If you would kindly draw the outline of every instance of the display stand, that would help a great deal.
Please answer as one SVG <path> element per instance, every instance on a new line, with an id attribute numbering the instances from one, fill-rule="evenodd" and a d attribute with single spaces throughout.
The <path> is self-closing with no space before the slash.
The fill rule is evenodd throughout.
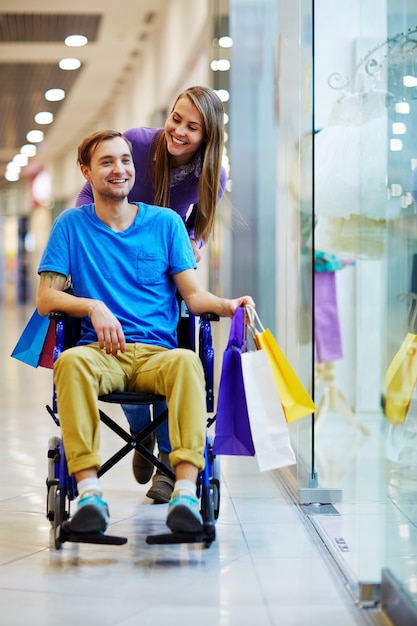
<path id="1" fill-rule="evenodd" d="M 350 406 L 344 393 L 335 383 L 335 366 L 333 361 L 316 363 L 316 383 L 320 382 L 324 383 L 324 387 L 323 394 L 319 403 L 315 418 L 316 428 L 323 426 L 329 412 L 334 412 L 343 416 L 352 424 L 357 428 L 365 435 L 370 435 L 369 431 L 355 416 Z"/>

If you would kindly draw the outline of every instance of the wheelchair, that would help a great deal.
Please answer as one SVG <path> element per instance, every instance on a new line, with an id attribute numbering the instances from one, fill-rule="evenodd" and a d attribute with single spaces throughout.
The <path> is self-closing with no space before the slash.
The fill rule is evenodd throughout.
<path id="1" fill-rule="evenodd" d="M 75 479 L 69 474 L 62 438 L 54 435 L 48 442 L 48 461 L 46 509 L 46 516 L 52 527 L 53 545 L 58 551 L 65 542 L 89 543 L 121 545 L 127 543 L 127 538 L 100 533 L 76 533 L 69 528 L 70 504 L 78 495 Z M 215 539 L 215 523 L 219 515 L 220 501 L 220 459 L 213 454 L 213 436 L 206 434 L 204 454 L 205 458 L 205 469 L 199 473 L 197 484 L 197 495 L 200 501 L 200 510 L 203 520 L 203 530 L 199 533 L 168 533 L 147 536 L 146 543 L 151 544 L 201 543 L 208 548 Z M 135 450 L 149 461 L 160 471 L 170 478 L 175 479 L 175 473 L 142 444 L 168 416 L 168 410 L 158 416 L 140 432 L 134 435 L 123 428 L 99 407 L 100 421 L 124 441 L 124 445 L 106 461 L 102 465 L 97 473 L 99 477 L 103 475 L 130 452 Z M 220 320 L 218 316 L 210 313 L 199 317 L 198 348 L 206 379 L 206 405 L 208 413 L 213 413 L 214 409 L 213 375 L 214 371 L 214 350 L 212 344 L 211 322 Z M 80 320 L 58 313 L 53 313 L 48 317 L 55 326 L 56 343 L 54 350 L 54 361 L 58 358 L 62 351 L 76 344 L 79 336 Z M 101 403 L 142 405 L 153 406 L 166 398 L 155 394 L 130 392 L 109 393 L 98 398 Z M 177 331 L 179 345 L 196 351 L 196 318 L 187 311 L 184 303 L 180 300 L 180 313 Z M 52 405 L 46 405 L 47 411 L 59 428 L 55 390 L 53 390 Z M 215 420 L 215 416 L 207 417 L 207 431 Z"/>

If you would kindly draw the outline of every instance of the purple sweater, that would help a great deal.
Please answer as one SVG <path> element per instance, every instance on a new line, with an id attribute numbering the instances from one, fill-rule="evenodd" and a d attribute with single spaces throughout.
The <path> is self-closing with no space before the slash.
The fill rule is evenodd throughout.
<path id="1" fill-rule="evenodd" d="M 136 176 L 134 184 L 129 195 L 129 201 L 142 202 L 152 205 L 154 204 L 154 192 L 151 180 L 151 161 L 154 153 L 153 146 L 156 139 L 163 129 L 141 127 L 128 130 L 124 134 L 131 142 L 133 150 L 133 160 L 136 172 Z M 170 208 L 176 211 L 184 220 L 191 205 L 198 203 L 198 177 L 193 171 L 185 178 L 170 188 Z M 76 207 L 94 202 L 90 183 L 86 182 L 79 194 L 76 201 Z M 190 238 L 194 238 L 195 206 L 187 221 L 187 228 Z M 227 180 L 227 173 L 222 166 L 220 180 L 219 199 L 223 196 Z"/>

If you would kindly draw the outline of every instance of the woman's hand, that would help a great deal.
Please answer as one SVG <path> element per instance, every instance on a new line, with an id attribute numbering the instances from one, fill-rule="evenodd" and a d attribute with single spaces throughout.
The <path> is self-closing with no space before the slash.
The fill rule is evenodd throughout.
<path id="1" fill-rule="evenodd" d="M 197 245 L 194 239 L 190 239 L 190 240 L 193 250 L 196 262 L 198 263 L 201 259 L 201 255 L 200 250 Z"/>

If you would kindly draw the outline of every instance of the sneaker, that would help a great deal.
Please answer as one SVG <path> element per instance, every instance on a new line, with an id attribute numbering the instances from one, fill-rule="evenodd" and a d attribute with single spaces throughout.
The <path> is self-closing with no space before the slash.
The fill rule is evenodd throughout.
<path id="1" fill-rule="evenodd" d="M 107 503 L 94 493 L 89 493 L 84 495 L 79 499 L 77 511 L 71 519 L 69 524 L 70 530 L 77 532 L 104 532 L 108 526 L 109 520 L 109 511 Z"/>
<path id="2" fill-rule="evenodd" d="M 132 467 L 134 476 L 137 482 L 141 484 L 146 484 L 151 479 L 154 469 L 153 463 L 144 458 L 140 453 L 135 450 L 133 456 Z M 155 445 L 155 433 L 151 433 L 142 443 L 150 452 L 153 452 Z"/>
<path id="3" fill-rule="evenodd" d="M 174 492 L 168 508 L 168 514 L 166 523 L 169 529 L 175 533 L 197 533 L 203 531 L 203 522 L 200 511 L 199 501 L 197 497 L 190 495 L 178 495 Z"/>

